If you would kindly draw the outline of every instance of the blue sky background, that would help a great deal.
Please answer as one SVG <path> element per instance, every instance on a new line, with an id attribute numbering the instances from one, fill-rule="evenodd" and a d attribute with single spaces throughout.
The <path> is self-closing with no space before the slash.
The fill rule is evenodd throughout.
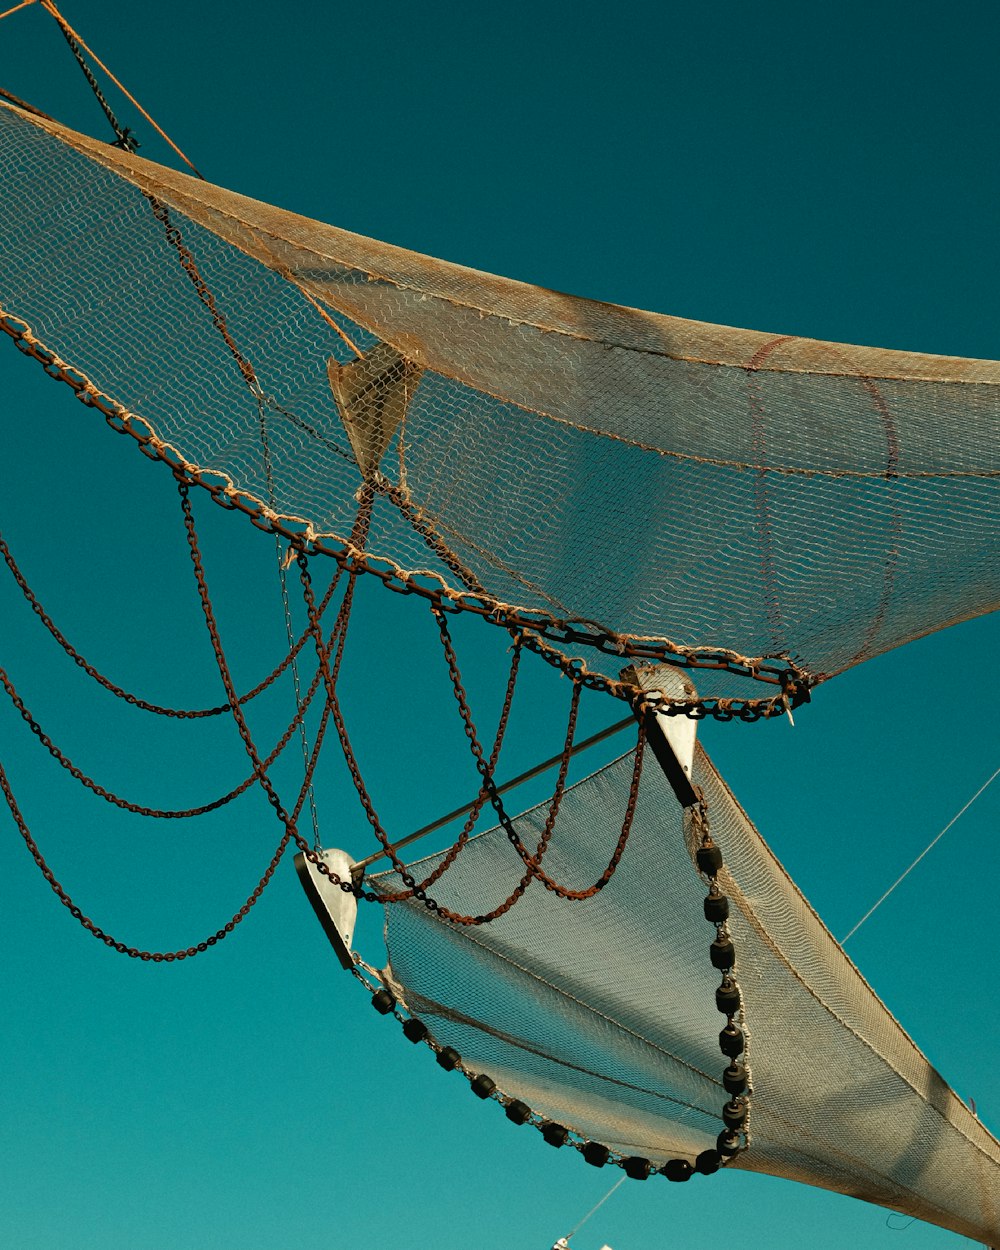
<path id="1" fill-rule="evenodd" d="M 134 10 L 66 0 L 65 14 L 211 180 L 323 220 L 475 267 L 587 296 L 756 329 L 957 355 L 995 357 L 998 349 L 996 15 L 984 5 L 709 6 L 560 4 L 361 6 L 175 3 Z M 104 950 L 59 907 L 9 822 L 0 843 L 3 928 L 0 1130 L 0 1245 L 27 1250 L 404 1247 L 548 1250 L 618 1179 L 517 1130 L 378 1018 L 333 958 L 287 862 L 247 923 L 215 951 L 175 967 L 134 963 Z M 789 871 L 836 935 L 844 933 L 998 765 L 998 623 L 985 617 L 871 662 L 821 688 L 795 724 L 705 726 L 709 752 Z M 122 683 L 176 703 L 216 702 L 218 685 L 195 599 L 171 480 L 11 348 L 0 343 L 0 527 L 46 606 L 84 654 Z M 124 819 L 61 775 L 8 706 L 0 710 L 0 749 L 30 824 L 57 874 L 99 924 L 136 945 L 185 946 L 222 924 L 254 885 L 281 830 L 255 795 L 217 818 L 184 826 Z M 995 1131 L 1000 1124 L 991 961 L 999 782 L 852 940 L 850 954 L 926 1054 Z M 433 641 L 424 612 L 365 585 L 344 700 L 388 827 L 402 835 L 475 790 L 440 666 L 423 662 Z M 0 579 L 1 659 L 52 736 L 102 783 L 149 802 L 196 803 L 244 776 L 243 755 L 231 726 L 151 726 L 84 681 L 45 636 L 8 579 Z M 745 1250 L 957 1246 L 954 1235 L 804 1187 L 734 1172 L 704 1184 L 627 1183 L 572 1240 L 577 1250 L 691 1247 L 738 1235 Z M 244 522 L 198 501 L 210 578 L 241 688 L 268 671 L 284 644 L 271 543 Z M 51 19 L 35 6 L 0 23 L 0 85 L 100 138 L 105 124 Z M 556 749 L 559 687 L 536 668 L 512 734 L 511 772 Z M 318 790 L 324 840 L 363 855 L 371 841 L 332 752 Z M 492 715 L 503 647 L 470 625 L 457 632 L 485 725 Z M 152 159 L 168 156 L 129 106 L 111 98 Z M 287 691 L 254 722 L 265 741 L 287 708 Z M 358 947 L 377 959 L 379 920 L 363 914 Z M 401 693 L 399 707 L 373 712 L 371 680 Z M 588 729 L 619 718 L 620 708 L 589 701 Z"/>

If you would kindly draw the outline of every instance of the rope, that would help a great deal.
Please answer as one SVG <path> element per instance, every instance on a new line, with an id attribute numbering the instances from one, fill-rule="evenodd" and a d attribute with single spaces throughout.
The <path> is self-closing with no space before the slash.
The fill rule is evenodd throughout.
<path id="1" fill-rule="evenodd" d="M 987 780 L 933 839 L 896 880 L 842 939 L 840 945 L 844 945 L 871 916 L 964 814 L 1000 774 L 999 766 Z"/>
<path id="2" fill-rule="evenodd" d="M 40 118 L 47 121 L 54 121 L 54 118 L 7 90 L 0 88 L 0 98 L 20 109 Z M 0 18 L 7 15 L 3 14 Z"/>
<path id="3" fill-rule="evenodd" d="M 42 6 L 57 22 L 71 46 L 78 45 L 99 67 L 161 137 L 199 179 L 205 178 L 193 163 L 170 138 L 166 133 L 61 15 L 53 0 L 41 0 Z M 133 151 L 128 130 L 121 131 L 102 96 L 92 74 L 86 66 L 78 51 L 74 48 L 75 54 L 100 102 L 116 131 L 120 146 Z"/>
<path id="4" fill-rule="evenodd" d="M 70 48 L 96 99 L 116 136 L 115 146 L 133 153 L 139 145 L 128 128 L 122 127 L 107 101 L 94 75 L 82 54 L 80 43 L 69 27 L 57 12 L 43 0 L 43 5 L 55 18 Z"/>
<path id="5" fill-rule="evenodd" d="M 21 0 L 21 3 L 18 4 L 0 14 L 0 20 L 7 17 L 20 10 L 36 2 L 36 0 Z"/>
<path id="6" fill-rule="evenodd" d="M 565 1240 L 568 1242 L 571 1237 L 581 1228 L 627 1179 L 623 1174 L 618 1180 L 600 1200 L 574 1227 L 566 1236 Z"/>

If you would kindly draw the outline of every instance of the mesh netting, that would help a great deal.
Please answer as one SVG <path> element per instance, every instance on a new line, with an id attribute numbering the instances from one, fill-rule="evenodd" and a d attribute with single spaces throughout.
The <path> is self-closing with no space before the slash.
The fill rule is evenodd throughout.
<path id="1" fill-rule="evenodd" d="M 559 900 L 533 882 L 520 904 L 491 925 L 468 932 L 442 923 L 417 904 L 387 907 L 388 982 L 439 1039 L 542 1114 L 618 1151 L 660 1162 L 714 1147 L 725 1100 L 714 993 L 720 979 L 707 958 L 712 930 L 701 915 L 705 888 L 692 863 L 691 831 L 662 772 L 651 762 L 644 769 L 632 837 L 616 874 L 598 897 L 580 904 Z M 726 857 L 720 880 L 734 907 L 730 919 L 745 1010 L 753 1091 L 748 1148 L 734 1163 L 864 1198 L 993 1244 L 1000 1226 L 1000 1146 L 919 1053 L 796 889 L 699 747 L 693 777 L 705 792 L 712 835 Z M 607 858 L 608 829 L 620 823 L 633 768 L 629 754 L 570 788 L 545 865 L 562 880 L 583 885 L 598 874 Z M 502 897 L 520 875 L 521 864 L 501 827 L 473 839 L 435 888 L 442 901 L 484 908 Z M 532 845 L 546 817 L 544 804 L 515 821 L 523 840 Z M 437 863 L 433 855 L 411 868 L 420 877 Z"/>
<path id="2" fill-rule="evenodd" d="M 1000 365 L 853 347 L 711 326 L 568 297 L 408 253 L 241 197 L 1 106 L 0 301 L 8 329 L 29 334 L 117 404 L 196 475 L 221 482 L 273 517 L 296 518 L 311 536 L 343 545 L 350 533 L 363 476 L 380 487 L 366 548 L 367 557 L 403 574 L 431 571 L 448 590 L 588 625 L 617 644 L 632 637 L 753 659 L 772 656 L 811 681 L 997 603 L 1000 497 Z M 698 682 L 703 693 L 740 694 L 742 678 L 726 672 Z M 267 481 L 261 454 L 262 428 L 272 446 L 273 480 Z"/>
<path id="3" fill-rule="evenodd" d="M 799 697 L 810 683 L 921 634 L 997 606 L 1000 498 L 1000 365 L 835 345 L 711 326 L 570 298 L 426 258 L 319 224 L 210 186 L 0 104 L 0 330 L 177 471 L 311 546 L 348 554 L 395 581 L 489 614 L 514 631 L 533 628 L 569 649 L 589 643 L 613 675 L 627 656 L 717 667 L 699 677 L 700 697 L 748 697 L 757 677 Z M 694 1156 L 716 1145 L 723 1092 L 703 884 L 690 864 L 694 833 L 655 762 L 644 769 L 628 848 L 608 886 L 586 903 L 563 900 L 531 883 L 523 899 L 493 924 L 462 931 L 405 902 L 388 909 L 389 982 L 435 1032 L 533 1107 L 627 1156 Z M 979 1238 L 997 1236 L 1000 1147 L 919 1055 L 799 895 L 701 752 L 694 768 L 725 863 L 754 1070 L 750 1147 L 734 1163 L 856 1194 Z M 627 756 L 567 792 L 545 869 L 567 886 L 588 887 L 608 868 L 608 830 L 621 828 L 633 767 Z M 471 841 L 434 889 L 443 904 L 482 915 L 506 898 L 525 869 L 501 831 Z M 525 845 L 539 842 L 546 813 L 534 809 L 516 822 Z"/>

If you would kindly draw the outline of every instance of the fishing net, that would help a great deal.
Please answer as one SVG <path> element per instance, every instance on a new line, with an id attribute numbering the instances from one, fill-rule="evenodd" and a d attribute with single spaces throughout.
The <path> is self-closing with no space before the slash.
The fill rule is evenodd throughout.
<path id="1" fill-rule="evenodd" d="M 745 696 L 755 677 L 799 691 L 832 673 L 929 631 L 996 607 L 1000 481 L 1000 365 L 846 346 L 707 325 L 573 298 L 465 269 L 356 236 L 231 193 L 6 107 L 0 108 L 2 311 L 8 332 L 66 362 L 91 398 L 111 407 L 122 424 L 203 481 L 268 518 L 339 549 L 349 540 L 362 479 L 379 488 L 364 553 L 369 565 L 410 580 L 426 573 L 449 597 L 575 627 L 554 637 L 637 655 L 716 667 L 698 680 L 702 695 Z M 272 449 L 269 467 L 260 453 L 262 427 Z"/>
<path id="2" fill-rule="evenodd" d="M 753 717 L 789 711 L 822 679 L 910 639 L 997 606 L 1000 497 L 1000 364 L 837 345 L 719 327 L 571 298 L 406 252 L 238 196 L 0 103 L 0 329 L 92 408 L 175 469 L 202 598 L 228 701 L 260 781 L 286 832 L 259 886 L 229 924 L 197 947 L 163 955 L 129 948 L 74 911 L 95 936 L 133 958 L 188 958 L 223 938 L 253 905 L 291 840 L 309 854 L 241 720 L 202 576 L 189 490 L 196 485 L 291 539 L 317 650 L 315 677 L 374 832 L 387 843 L 349 745 L 335 691 L 354 579 L 350 577 L 325 644 L 307 564 L 315 552 L 430 601 L 483 786 L 469 828 L 488 799 L 502 825 L 440 857 L 411 868 L 411 882 L 434 876 L 434 903 L 471 923 L 449 924 L 416 893 L 388 908 L 389 964 L 382 977 L 406 1012 L 502 1088 L 507 1111 L 566 1123 L 579 1146 L 669 1166 L 691 1157 L 773 1172 L 867 1198 L 977 1237 L 997 1237 L 1000 1147 L 919 1055 L 796 891 L 701 751 L 690 779 L 626 757 L 563 792 L 573 721 L 552 806 L 507 820 L 494 787 L 495 758 L 477 740 L 449 639 L 446 616 L 462 609 L 510 632 L 516 656 L 533 648 L 571 677 L 627 699 L 647 732 L 662 711 Z M 726 864 L 717 877 L 734 910 L 716 941 L 737 946 L 738 1001 L 721 1017 L 715 1007 L 732 965 L 709 961 L 701 859 L 709 828 Z M 723 1083 L 717 1027 L 726 1017 L 745 1026 L 753 1096 L 730 1153 L 719 1137 Z M 646 660 L 699 669 L 698 692 L 678 680 L 641 690 L 621 670 Z M 0 786 L 29 849 L 66 905 L 74 907 L 46 866 L 0 768 Z M 592 895 L 584 904 L 542 887 L 541 844 L 550 881 Z M 397 877 L 375 879 L 376 894 L 400 889 Z M 38 738 L 65 764 L 38 725 L 19 708 Z"/>
<path id="3" fill-rule="evenodd" d="M 701 915 L 705 888 L 694 866 L 692 830 L 663 774 L 655 765 L 644 768 L 631 840 L 613 880 L 585 906 L 557 899 L 534 881 L 520 904 L 489 926 L 469 933 L 435 919 L 411 902 L 386 908 L 387 982 L 436 1037 L 541 1114 L 629 1156 L 644 1156 L 656 1163 L 714 1148 L 725 1101 L 714 994 L 719 980 L 707 957 L 712 930 Z M 720 879 L 729 898 L 752 1076 L 749 1147 L 730 1165 L 775 1174 L 867 1199 L 992 1244 L 1000 1224 L 1000 1145 L 934 1071 L 875 995 L 782 869 L 702 749 L 695 754 L 694 779 L 704 792 L 712 833 L 726 860 Z M 630 753 L 572 787 L 565 796 L 546 864 L 559 878 L 584 885 L 602 870 L 609 828 L 620 822 L 633 771 Z M 500 826 L 473 839 L 436 889 L 444 901 L 486 907 L 506 893 L 522 866 Z M 515 821 L 524 841 L 533 844 L 546 818 L 545 803 Z M 410 867 L 425 876 L 438 861 L 433 855 Z"/>

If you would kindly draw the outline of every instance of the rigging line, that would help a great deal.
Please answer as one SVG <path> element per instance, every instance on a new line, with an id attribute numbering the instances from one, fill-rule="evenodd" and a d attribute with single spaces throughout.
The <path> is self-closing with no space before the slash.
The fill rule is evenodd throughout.
<path id="1" fill-rule="evenodd" d="M 841 947 L 846 943 L 900 884 L 985 791 L 1000 774 L 999 766 L 987 780 L 952 818 L 867 912 L 840 941 Z"/>
<path id="2" fill-rule="evenodd" d="M 623 1174 L 610 1189 L 600 1200 L 577 1224 L 566 1236 L 567 1242 L 596 1212 L 613 1194 L 625 1181 L 628 1178 Z"/>
<path id="3" fill-rule="evenodd" d="M 280 536 L 275 533 L 275 552 L 286 633 L 289 647 L 294 649 L 295 639 L 287 583 L 286 570 Z M 303 708 L 300 675 L 297 660 L 293 658 L 290 668 L 296 709 L 300 715 L 299 726 L 299 735 L 302 752 L 304 769 L 308 771 L 310 752 L 310 746 L 304 716 L 301 715 Z M 314 787 L 310 778 L 307 790 L 307 797 L 314 839 L 314 849 L 321 850 L 321 840 L 316 800 Z"/>
<path id="4" fill-rule="evenodd" d="M 392 844 L 390 848 L 380 850 L 355 864 L 355 870 L 361 870 L 405 846 L 443 827 L 467 813 L 474 805 L 477 799 L 462 805 L 443 816 Z M 562 762 L 564 753 L 559 753 L 495 788 L 496 794 L 502 794 L 556 766 Z M 635 725 L 635 718 L 630 716 L 575 744 L 568 755 L 573 756 L 603 741 L 626 728 Z"/>
<path id="5" fill-rule="evenodd" d="M 42 6 L 57 22 L 65 35 L 75 41 L 92 59 L 159 135 L 192 171 L 200 179 L 204 181 L 204 177 L 194 164 L 174 142 L 85 42 L 60 13 L 53 0 L 41 0 Z"/>
<path id="6" fill-rule="evenodd" d="M 20 10 L 36 2 L 36 0 L 21 0 L 21 3 L 19 3 L 0 14 L 0 20 L 7 17 Z"/>
<path id="7" fill-rule="evenodd" d="M 122 127 L 110 106 L 84 56 L 79 43 L 59 15 L 48 9 L 43 0 L 43 5 L 55 18 L 95 98 L 106 117 L 115 135 L 115 146 L 127 151 L 134 151 L 139 145 L 129 129 Z"/>
<path id="8" fill-rule="evenodd" d="M 290 668 L 296 708 L 299 719 L 299 734 L 304 772 L 307 782 L 305 789 L 313 833 L 313 847 L 318 851 L 322 848 L 317 807 L 310 766 L 310 747 L 303 709 L 299 668 L 294 653 L 295 638 L 286 575 L 287 562 L 283 555 L 280 536 L 276 531 L 274 535 L 275 555 L 287 641 L 292 659 Z M 264 402 L 258 398 L 258 419 L 269 505 L 273 509 L 275 505 L 275 495 L 272 456 L 266 421 Z M 292 557 L 293 549 L 289 548 L 288 557 Z"/>
<path id="9" fill-rule="evenodd" d="M 41 110 L 6 89 L 0 88 L 0 98 L 20 109 L 44 120 L 52 122 L 56 120 Z M 11 12 L 16 10 L 10 10 L 5 14 L 0 14 L 0 20 Z M 26 0 L 33 4 L 36 0 Z"/>

